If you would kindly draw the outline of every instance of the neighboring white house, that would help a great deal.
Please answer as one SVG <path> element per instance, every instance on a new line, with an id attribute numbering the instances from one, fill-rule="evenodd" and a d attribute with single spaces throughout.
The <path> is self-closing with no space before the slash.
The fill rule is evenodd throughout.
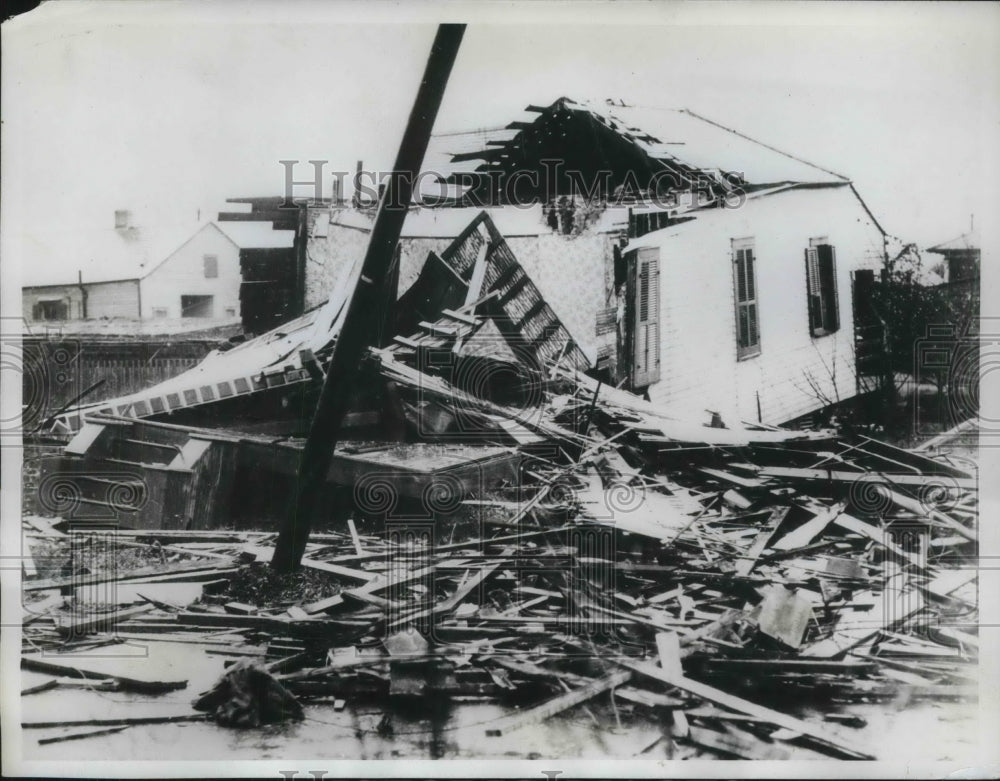
<path id="1" fill-rule="evenodd" d="M 240 250 L 258 245 L 263 233 L 250 223 L 222 227 L 211 221 L 191 226 L 153 229 L 131 226 L 127 212 L 117 212 L 115 229 L 87 232 L 54 231 L 28 239 L 22 263 L 23 317 L 30 323 L 110 319 L 114 320 L 175 321 L 181 326 L 194 318 L 203 323 L 231 323 L 240 320 Z M 271 245 L 291 247 L 294 231 L 271 231 L 268 224 L 265 238 Z"/>

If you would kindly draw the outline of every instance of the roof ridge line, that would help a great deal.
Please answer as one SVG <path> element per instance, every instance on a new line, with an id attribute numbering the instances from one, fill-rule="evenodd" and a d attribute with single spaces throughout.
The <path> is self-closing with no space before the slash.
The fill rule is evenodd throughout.
<path id="1" fill-rule="evenodd" d="M 786 152 L 749 136 L 743 133 L 706 117 L 686 108 L 676 109 L 693 117 L 734 134 L 744 139 L 803 164 L 814 168 L 823 172 L 839 178 L 847 182 L 853 181 L 848 177 Z"/>

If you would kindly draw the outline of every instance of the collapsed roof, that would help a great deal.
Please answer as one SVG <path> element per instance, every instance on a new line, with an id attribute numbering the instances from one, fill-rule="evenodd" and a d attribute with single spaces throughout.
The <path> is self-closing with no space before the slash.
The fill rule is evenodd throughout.
<path id="1" fill-rule="evenodd" d="M 711 180 L 722 186 L 738 186 L 752 189 L 790 183 L 816 186 L 850 184 L 848 178 L 781 151 L 687 109 L 675 109 L 596 102 L 578 102 L 564 96 L 548 106 L 527 106 L 525 116 L 502 128 L 434 136 L 424 169 L 437 170 L 445 182 L 466 187 L 465 196 L 486 196 L 492 180 L 537 167 L 543 160 L 551 163 L 548 195 L 569 193 L 572 185 L 589 189 L 594 183 L 605 196 L 626 183 L 629 173 L 642 186 L 656 175 L 676 181 L 681 188 Z M 574 172 L 581 178 L 575 183 L 568 172 Z M 600 180 L 603 171 L 611 174 L 606 180 Z"/>

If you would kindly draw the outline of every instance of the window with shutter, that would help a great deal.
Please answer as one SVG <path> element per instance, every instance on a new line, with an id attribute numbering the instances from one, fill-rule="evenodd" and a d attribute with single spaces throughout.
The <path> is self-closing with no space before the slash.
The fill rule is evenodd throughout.
<path id="1" fill-rule="evenodd" d="M 218 260 L 216 255 L 203 255 L 204 271 L 204 278 L 218 278 Z"/>
<path id="2" fill-rule="evenodd" d="M 737 358 L 743 360 L 760 354 L 759 312 L 755 271 L 755 253 L 752 239 L 741 239 L 733 242 L 734 285 L 736 312 Z"/>
<path id="3" fill-rule="evenodd" d="M 812 240 L 806 253 L 807 293 L 810 331 L 813 336 L 822 336 L 839 330 L 839 304 L 837 290 L 835 248 L 824 240 Z"/>
<path id="4" fill-rule="evenodd" d="M 659 250 L 655 248 L 645 248 L 638 251 L 636 261 L 636 291 L 633 378 L 633 387 L 642 388 L 657 382 L 660 378 L 659 299 L 659 273 L 658 268 Z"/>

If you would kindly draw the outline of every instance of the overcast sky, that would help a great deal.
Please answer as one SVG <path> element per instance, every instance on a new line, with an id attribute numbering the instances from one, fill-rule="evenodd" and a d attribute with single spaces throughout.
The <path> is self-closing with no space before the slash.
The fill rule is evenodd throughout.
<path id="1" fill-rule="evenodd" d="M 2 193 L 4 232 L 86 223 L 109 225 L 115 208 L 132 208 L 148 222 L 212 209 L 228 196 L 282 193 L 281 159 L 322 159 L 350 171 L 358 158 L 378 169 L 391 165 L 442 8 L 425 4 L 215 3 L 51 2 L 4 25 L 2 86 L 3 146 Z M 926 247 L 967 230 L 973 212 L 980 222 L 996 215 L 1000 118 L 1000 7 L 996 4 L 690 4 L 668 3 L 517 6 L 505 3 L 449 7 L 449 16 L 470 22 L 439 116 L 437 131 L 503 125 L 528 103 L 544 103 L 562 95 L 689 109 L 852 179 L 887 231 Z"/>

